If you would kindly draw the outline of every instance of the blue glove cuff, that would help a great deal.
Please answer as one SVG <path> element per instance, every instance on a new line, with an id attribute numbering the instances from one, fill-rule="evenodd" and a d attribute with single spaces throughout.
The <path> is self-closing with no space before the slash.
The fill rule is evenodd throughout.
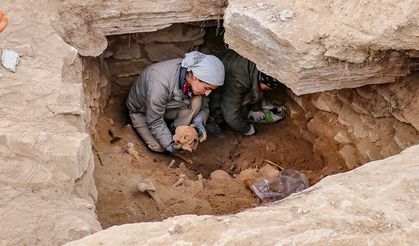
<path id="1" fill-rule="evenodd" d="M 202 127 L 204 126 L 204 122 L 202 118 L 195 118 L 193 121 L 193 123 L 197 128 Z"/>

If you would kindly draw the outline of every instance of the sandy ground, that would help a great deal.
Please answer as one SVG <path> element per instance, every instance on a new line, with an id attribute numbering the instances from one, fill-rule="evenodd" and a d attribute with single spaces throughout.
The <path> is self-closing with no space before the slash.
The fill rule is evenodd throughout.
<path id="1" fill-rule="evenodd" d="M 313 150 L 312 145 L 301 136 L 301 129 L 305 127 L 305 119 L 297 116 L 291 120 L 289 116 L 284 120 L 273 125 L 259 125 L 257 135 L 250 137 L 246 137 L 231 130 L 226 126 L 222 126 L 225 136 L 221 138 L 210 134 L 207 141 L 199 145 L 196 152 L 183 154 L 192 160 L 194 164 L 187 164 L 180 159 L 167 154 L 154 153 L 148 150 L 131 127 L 124 124 L 122 96 L 115 89 L 104 112 L 101 116 L 94 143 L 94 149 L 96 154 L 94 175 L 98 191 L 97 213 L 104 228 L 120 224 L 147 221 L 158 221 L 172 216 L 184 214 L 228 214 L 237 212 L 257 205 L 256 197 L 245 185 L 243 181 L 246 177 L 257 175 L 262 176 L 258 171 L 267 164 L 266 160 L 273 162 L 282 167 L 295 169 L 305 174 L 309 180 L 310 184 L 314 184 L 327 175 L 346 170 L 335 163 L 327 165 L 320 154 Z M 140 180 L 149 178 L 156 188 L 156 192 L 164 204 L 164 208 L 159 208 L 156 203 L 148 194 L 139 192 L 136 187 Z M 127 142 L 134 142 L 135 149 L 138 153 L 138 158 L 128 153 Z M 181 174 L 186 175 L 186 180 L 182 186 L 173 186 Z M 113 142 L 108 130 L 121 139 Z M 213 172 L 220 169 L 225 171 L 218 175 L 209 175 Z M 176 161 L 170 168 L 169 164 L 172 160 Z M 287 100 L 286 106 L 290 104 L 292 100 Z"/>

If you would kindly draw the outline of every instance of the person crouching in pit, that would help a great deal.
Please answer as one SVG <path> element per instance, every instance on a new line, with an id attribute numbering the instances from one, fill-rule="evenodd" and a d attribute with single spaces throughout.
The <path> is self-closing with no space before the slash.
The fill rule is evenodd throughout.
<path id="1" fill-rule="evenodd" d="M 225 73 L 223 63 L 217 57 L 196 51 L 185 54 L 185 58 L 174 59 L 153 64 L 147 67 L 139 76 L 133 84 L 129 93 L 126 104 L 128 108 L 133 127 L 151 150 L 158 152 L 166 152 L 175 153 L 180 150 L 180 147 L 174 144 L 173 136 L 166 123 L 165 119 L 174 121 L 171 129 L 181 126 L 186 126 L 194 124 L 199 135 L 199 141 L 202 142 L 206 140 L 207 135 L 205 127 L 209 112 L 208 104 L 209 100 L 207 96 L 215 89 L 223 85 Z"/>

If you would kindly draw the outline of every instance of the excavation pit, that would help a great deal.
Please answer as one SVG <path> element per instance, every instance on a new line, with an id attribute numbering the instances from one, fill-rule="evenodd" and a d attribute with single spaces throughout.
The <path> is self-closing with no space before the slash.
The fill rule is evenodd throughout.
<path id="1" fill-rule="evenodd" d="M 401 121 L 394 116 L 396 109 L 388 108 L 390 97 L 385 91 L 407 95 L 397 105 L 410 105 L 418 88 L 414 83 L 417 73 L 400 83 L 398 91 L 392 85 L 366 86 L 361 88 L 319 93 L 298 97 L 285 87 L 265 94 L 267 98 L 276 105 L 286 105 L 287 115 L 285 119 L 273 125 L 259 124 L 257 136 L 247 137 L 231 130 L 227 125 L 222 125 L 224 137 L 209 135 L 207 141 L 199 145 L 196 152 L 184 154 L 193 164 L 174 156 L 150 152 L 129 124 L 125 103 L 130 86 L 145 67 L 155 62 L 181 57 L 185 52 L 196 50 L 221 55 L 226 51 L 218 22 L 177 24 L 157 32 L 131 34 L 108 37 L 109 47 L 98 59 L 86 58 L 84 62 L 87 100 L 91 108 L 92 118 L 91 130 L 95 157 L 95 167 L 94 176 L 98 190 L 97 213 L 103 228 L 121 224 L 148 221 L 157 221 L 180 214 L 232 214 L 256 206 L 256 198 L 244 184 L 243 180 L 263 175 L 276 165 L 297 170 L 305 174 L 312 185 L 329 175 L 350 170 L 372 160 L 380 159 L 398 153 L 403 149 L 418 142 L 417 130 L 411 125 Z M 161 208 L 148 194 L 138 192 L 137 186 L 140 179 L 150 179 L 165 206 Z M 182 185 L 173 186 L 184 174 L 185 180 Z M 128 143 L 133 143 L 136 155 L 129 151 Z"/>

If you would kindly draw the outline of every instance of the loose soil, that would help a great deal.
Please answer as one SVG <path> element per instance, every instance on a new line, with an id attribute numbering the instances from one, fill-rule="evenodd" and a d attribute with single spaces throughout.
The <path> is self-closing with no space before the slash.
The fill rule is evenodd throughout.
<path id="1" fill-rule="evenodd" d="M 222 126 L 224 137 L 219 137 L 209 134 L 208 140 L 199 145 L 196 152 L 183 154 L 192 160 L 194 164 L 189 164 L 174 156 L 156 153 L 148 150 L 136 133 L 126 122 L 124 114 L 124 101 L 127 91 L 115 88 L 110 98 L 103 114 L 100 118 L 93 145 L 96 155 L 94 176 L 98 192 L 97 213 L 103 228 L 121 224 L 150 221 L 157 221 L 177 215 L 186 214 L 226 214 L 235 213 L 257 205 L 256 196 L 243 184 L 245 179 L 263 175 L 258 171 L 270 161 L 282 167 L 295 169 L 305 174 L 312 185 L 327 175 L 347 170 L 337 163 L 326 164 L 320 153 L 313 151 L 313 145 L 304 139 L 302 128 L 306 130 L 306 120 L 302 115 L 294 112 L 292 120 L 290 116 L 278 123 L 271 125 L 258 125 L 257 135 L 246 137 L 233 131 L 226 126 Z M 155 201 L 146 193 L 139 193 L 137 186 L 141 179 L 150 179 L 156 188 L 156 192 L 166 207 L 159 210 Z M 173 187 L 181 174 L 186 174 L 186 180 L 181 186 Z M 138 156 L 128 153 L 127 143 L 133 143 Z M 285 99 L 287 108 L 298 108 L 292 100 Z M 212 172 L 220 169 L 226 171 L 211 175 Z M 176 162 L 169 168 L 172 159 Z"/>

